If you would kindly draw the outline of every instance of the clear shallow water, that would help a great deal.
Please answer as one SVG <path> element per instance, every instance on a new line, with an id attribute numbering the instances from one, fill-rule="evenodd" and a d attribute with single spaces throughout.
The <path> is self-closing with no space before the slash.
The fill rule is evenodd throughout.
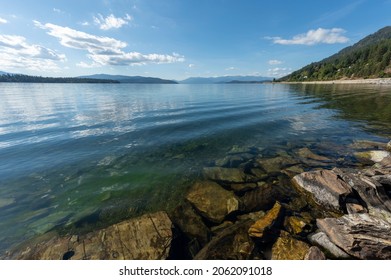
<path id="1" fill-rule="evenodd" d="M 351 152 L 346 147 L 356 140 L 372 140 L 386 142 L 391 135 L 391 87 L 367 85 L 197 85 L 143 85 L 121 84 L 116 85 L 28 84 L 0 84 L 0 251 L 56 227 L 60 227 L 67 231 L 101 226 L 149 211 L 172 209 L 183 199 L 183 195 L 194 180 L 200 177 L 201 168 L 224 156 L 233 147 L 258 147 L 266 157 L 302 147 L 308 147 L 321 154 L 337 159 L 343 153 L 348 157 Z"/>

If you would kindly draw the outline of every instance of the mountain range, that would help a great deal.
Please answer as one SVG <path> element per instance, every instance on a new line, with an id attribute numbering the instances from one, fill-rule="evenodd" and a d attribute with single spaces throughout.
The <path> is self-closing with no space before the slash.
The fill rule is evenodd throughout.
<path id="1" fill-rule="evenodd" d="M 363 78 L 376 78 L 391 77 L 391 26 L 387 26 L 364 38 L 355 44 L 345 48 L 333 55 L 318 62 L 312 63 L 278 80 L 280 81 L 314 81 Z"/>
<path id="2" fill-rule="evenodd" d="M 219 77 L 191 77 L 184 80 L 180 81 L 180 83 L 187 84 L 207 84 L 226 83 L 248 83 L 261 82 L 270 81 L 274 79 L 269 77 L 255 76 L 221 76 Z"/>

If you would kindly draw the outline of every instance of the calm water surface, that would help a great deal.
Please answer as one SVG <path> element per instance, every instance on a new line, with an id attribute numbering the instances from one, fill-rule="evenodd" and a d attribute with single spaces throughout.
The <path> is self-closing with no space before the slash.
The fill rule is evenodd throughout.
<path id="1" fill-rule="evenodd" d="M 0 84 L 0 252 L 22 241 L 57 227 L 65 231 L 76 231 L 85 228 L 102 226 L 149 211 L 161 209 L 170 210 L 182 200 L 184 194 L 193 181 L 200 177 L 201 168 L 224 156 L 234 147 L 257 147 L 266 157 L 302 147 L 309 147 L 314 151 L 332 158 L 341 158 L 341 152 L 347 161 L 352 152 L 348 147 L 356 140 L 370 140 L 384 142 L 391 136 L 391 87 L 371 85 L 215 85 L 141 85 L 123 84 L 113 85 L 97 84 L 93 85 L 65 84 Z"/>

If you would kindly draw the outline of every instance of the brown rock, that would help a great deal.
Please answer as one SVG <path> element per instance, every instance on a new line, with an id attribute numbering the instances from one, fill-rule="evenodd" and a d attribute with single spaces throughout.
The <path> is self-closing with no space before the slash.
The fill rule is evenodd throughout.
<path id="1" fill-rule="evenodd" d="M 306 255 L 305 254 L 304 260 L 326 260 L 326 258 L 324 254 L 318 247 L 315 246 L 311 246 L 313 247 L 310 247 Z"/>
<path id="2" fill-rule="evenodd" d="M 368 214 L 352 214 L 350 215 L 345 215 L 340 218 L 332 218 L 318 219 L 317 224 L 320 230 L 327 234 L 331 241 L 350 255 L 362 259 L 391 259 L 391 224 L 379 218 L 373 217 Z"/>
<path id="3" fill-rule="evenodd" d="M 263 238 L 265 233 L 267 233 L 278 221 L 282 214 L 282 207 L 280 203 L 276 202 L 271 210 L 270 210 L 261 218 L 251 225 L 248 232 L 249 236 L 259 238 Z"/>
<path id="4" fill-rule="evenodd" d="M 308 244 L 293 238 L 289 234 L 285 232 L 281 232 L 281 235 L 274 244 L 272 248 L 272 255 L 271 260 L 303 260 L 309 250 L 310 246 Z"/>
<path id="5" fill-rule="evenodd" d="M 317 203 L 326 207 L 332 210 L 341 210 L 340 201 L 344 200 L 352 191 L 350 186 L 340 179 L 338 177 L 334 172 L 327 170 L 319 170 L 317 171 L 306 172 L 295 176 L 292 180 L 295 185 L 299 188 L 311 193 Z"/>
<path id="6" fill-rule="evenodd" d="M 303 218 L 295 216 L 288 216 L 290 217 L 286 217 L 284 224 L 285 228 L 289 231 L 288 232 L 294 235 L 300 235 L 306 232 L 312 228 L 310 224 L 308 223 L 311 222 Z"/>
<path id="7" fill-rule="evenodd" d="M 247 191 L 253 189 L 254 189 L 258 186 L 257 185 L 256 183 L 239 183 L 235 184 L 231 184 L 230 187 L 233 190 L 237 192 L 242 192 Z"/>
<path id="8" fill-rule="evenodd" d="M 186 198 L 196 209 L 200 214 L 209 220 L 216 223 L 221 223 L 227 215 L 239 209 L 239 200 L 232 191 L 228 191 L 226 190 L 216 183 L 209 181 L 204 181 L 202 182 L 198 182 L 193 185 L 190 190 L 186 197 Z"/>
<path id="9" fill-rule="evenodd" d="M 128 259 L 147 260 L 153 260 L 166 259 L 168 256 L 172 239 L 172 224 L 168 216 L 164 211 L 151 214 L 147 214 L 140 217 L 124 221 L 104 229 L 92 232 L 77 238 L 73 236 L 60 237 L 57 235 L 53 234 L 50 239 L 35 243 L 13 253 L 11 258 L 16 259 L 33 259 L 50 260 L 73 259 L 79 260 L 83 259 L 94 260 Z"/>
<path id="10" fill-rule="evenodd" d="M 391 141 L 389 141 L 386 146 L 386 148 L 390 153 L 391 151 Z"/>
<path id="11" fill-rule="evenodd" d="M 365 213 L 369 212 L 361 205 L 357 203 L 346 203 L 346 207 L 348 214 Z"/>
<path id="12" fill-rule="evenodd" d="M 244 208 L 244 212 L 251 212 L 270 209 L 274 204 L 276 200 L 276 193 L 274 190 L 273 186 L 268 184 L 262 185 L 264 186 L 259 186 L 252 190 L 247 192 L 240 198 Z"/>

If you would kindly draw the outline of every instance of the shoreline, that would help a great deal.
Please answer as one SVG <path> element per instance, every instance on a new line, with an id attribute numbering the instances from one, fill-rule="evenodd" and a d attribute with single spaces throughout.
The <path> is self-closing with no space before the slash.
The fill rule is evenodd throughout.
<path id="1" fill-rule="evenodd" d="M 375 78 L 371 79 L 364 79 L 344 80 L 340 80 L 320 81 L 308 81 L 288 82 L 279 82 L 277 83 L 286 84 L 366 84 L 387 85 L 391 85 L 391 78 Z"/>

